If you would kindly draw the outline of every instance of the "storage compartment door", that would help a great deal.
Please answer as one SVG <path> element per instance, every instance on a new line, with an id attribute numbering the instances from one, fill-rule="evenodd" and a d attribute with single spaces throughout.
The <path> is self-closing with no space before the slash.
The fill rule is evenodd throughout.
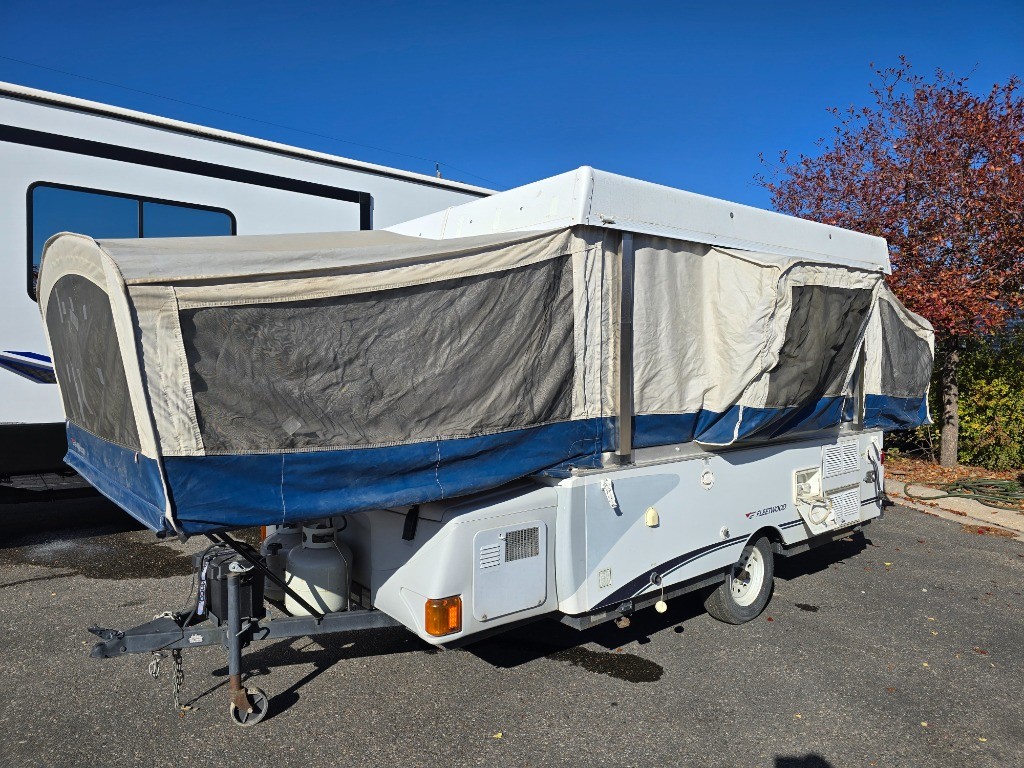
<path id="1" fill-rule="evenodd" d="M 479 531 L 474 538 L 473 614 L 478 621 L 485 621 L 539 606 L 546 600 L 547 591 L 546 524 L 538 521 Z"/>

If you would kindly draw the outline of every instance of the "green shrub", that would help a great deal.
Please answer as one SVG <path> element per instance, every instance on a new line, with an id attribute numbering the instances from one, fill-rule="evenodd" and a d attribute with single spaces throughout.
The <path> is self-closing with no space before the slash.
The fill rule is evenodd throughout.
<path id="1" fill-rule="evenodd" d="M 959 372 L 959 403 L 960 421 L 959 462 L 993 470 L 1024 469 L 1024 333 L 1017 332 L 970 345 L 963 351 Z M 941 405 L 939 372 L 936 364 L 930 392 L 930 410 L 936 424 L 908 431 L 891 433 L 887 441 L 891 446 L 906 453 L 938 460 Z"/>
<path id="2" fill-rule="evenodd" d="M 971 346 L 963 358 L 959 379 L 960 387 L 960 431 L 959 460 L 963 463 L 976 465 L 995 470 L 1024 468 L 1024 336 L 1019 333 L 1012 336 L 995 339 L 990 343 Z"/>

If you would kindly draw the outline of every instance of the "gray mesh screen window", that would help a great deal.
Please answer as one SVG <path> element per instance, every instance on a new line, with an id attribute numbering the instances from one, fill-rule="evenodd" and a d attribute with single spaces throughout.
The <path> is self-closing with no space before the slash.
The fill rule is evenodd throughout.
<path id="1" fill-rule="evenodd" d="M 222 453 L 378 445 L 474 435 L 569 419 L 574 366 L 571 262 L 563 258 L 504 272 L 372 293 L 296 302 L 194 309 L 182 312 L 180 319 L 199 427 L 207 453 Z"/>
<path id="2" fill-rule="evenodd" d="M 909 398 L 920 398 L 927 390 L 931 378 L 932 355 L 927 342 L 916 335 L 904 322 L 898 313 L 889 302 L 883 300 L 879 302 L 882 331 L 882 394 L 892 397 Z"/>
<path id="3" fill-rule="evenodd" d="M 770 373 L 766 406 L 775 408 L 806 404 L 823 397 L 841 395 L 847 382 L 847 373 L 857 349 L 857 343 L 866 322 L 871 303 L 871 290 L 812 285 L 793 287 L 792 292 L 792 308 L 778 364 Z"/>
<path id="4" fill-rule="evenodd" d="M 133 450 L 139 450 L 139 438 L 129 395 L 126 376 L 116 337 L 108 295 L 87 278 L 74 274 L 61 277 L 55 284 L 48 303 L 46 324 L 49 331 L 55 369 L 67 419 L 99 437 Z"/>

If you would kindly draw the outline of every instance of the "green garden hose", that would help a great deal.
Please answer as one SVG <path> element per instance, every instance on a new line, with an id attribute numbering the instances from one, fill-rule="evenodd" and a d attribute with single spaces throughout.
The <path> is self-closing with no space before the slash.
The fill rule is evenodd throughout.
<path id="1" fill-rule="evenodd" d="M 931 483 L 912 483 L 933 488 L 941 492 L 939 496 L 924 496 L 913 494 L 909 491 L 910 482 L 903 493 L 908 498 L 920 501 L 933 501 L 943 498 L 963 498 L 976 501 L 986 506 L 1004 510 L 1019 511 L 1024 500 L 1024 490 L 1018 482 L 1009 480 L 981 479 L 966 479 L 943 484 Z"/>

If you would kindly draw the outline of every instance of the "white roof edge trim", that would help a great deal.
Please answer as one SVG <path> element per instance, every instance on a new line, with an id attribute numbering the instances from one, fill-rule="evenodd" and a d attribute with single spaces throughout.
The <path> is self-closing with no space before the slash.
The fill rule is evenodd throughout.
<path id="1" fill-rule="evenodd" d="M 817 251 L 781 246 L 762 241 L 717 235 L 699 230 L 693 230 L 622 219 L 616 221 L 613 228 L 625 231 L 699 243 L 723 248 L 775 255 L 816 262 L 821 262 L 836 263 L 876 272 L 891 273 L 891 269 L 876 262 L 867 260 L 831 256 Z M 609 226 L 592 217 L 588 224 L 598 226 Z"/>
<path id="2" fill-rule="evenodd" d="M 875 236 L 610 173 L 584 167 L 396 225 L 388 229 L 398 233 L 438 239 L 519 229 L 523 230 L 588 225 L 764 253 L 815 262 L 840 264 L 890 275 L 891 267 L 886 240 Z"/>
<path id="3" fill-rule="evenodd" d="M 721 214 L 723 222 L 725 213 L 729 214 L 728 225 L 743 224 L 747 218 L 756 220 L 761 226 L 739 226 L 741 234 L 723 232 L 724 226 L 703 228 L 678 226 L 665 220 L 649 221 L 628 216 L 617 216 L 614 210 L 607 213 L 593 209 L 583 223 L 600 226 L 611 226 L 617 229 L 698 242 L 716 246 L 763 252 L 787 257 L 844 264 L 871 271 L 892 273 L 887 244 L 884 238 L 756 207 L 585 167 L 577 172 L 588 172 L 592 180 L 591 203 L 598 194 L 598 185 L 617 185 L 627 188 L 627 198 L 640 197 L 628 193 L 629 186 L 656 195 L 671 195 L 689 207 L 706 206 L 709 213 Z M 821 238 L 823 244 L 835 243 L 827 248 L 800 247 L 782 244 L 776 239 L 751 236 L 756 231 L 764 232 L 769 227 L 781 226 L 794 232 L 799 231 L 808 241 L 811 235 Z M 833 237 L 846 241 L 856 241 L 863 250 L 865 258 L 837 253 L 840 249 Z M 605 222 L 610 217 L 614 223 Z M 874 253 L 875 258 L 866 258 Z"/>
<path id="4" fill-rule="evenodd" d="M 402 178 L 421 183 L 474 194 L 489 195 L 494 194 L 495 190 L 470 184 L 375 164 L 236 133 L 93 101 L 0 81 L 0 96 L 4 96 L 46 103 L 57 106 L 100 113 L 112 117 L 222 141 L 226 141 L 268 151 L 283 152 L 329 163 L 343 165 L 355 170 Z"/>

